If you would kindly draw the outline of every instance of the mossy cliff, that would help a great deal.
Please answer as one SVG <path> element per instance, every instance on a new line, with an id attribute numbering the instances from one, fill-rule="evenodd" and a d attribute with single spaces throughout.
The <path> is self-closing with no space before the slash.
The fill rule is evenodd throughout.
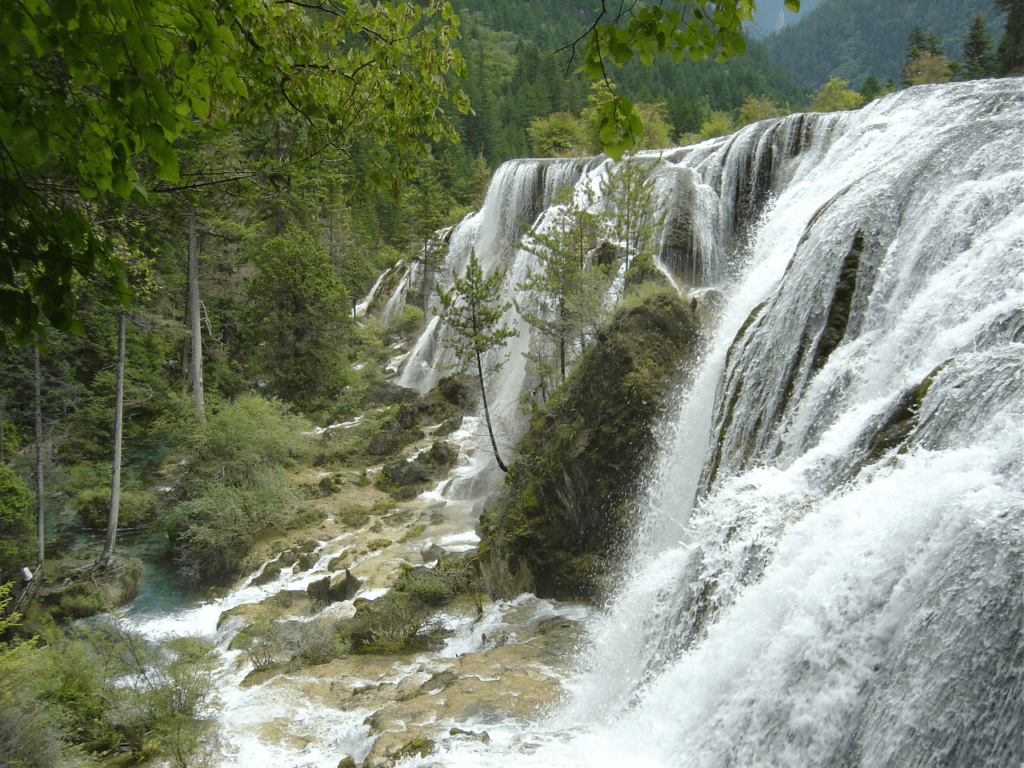
<path id="1" fill-rule="evenodd" d="M 525 591 L 543 598 L 591 597 L 600 591 L 600 579 L 615 554 L 615 547 L 628 533 L 632 494 L 642 469 L 654 446 L 653 428 L 660 408 L 673 389 L 688 357 L 697 352 L 701 317 L 705 308 L 698 300 L 684 301 L 672 291 L 662 291 L 618 313 L 597 342 L 588 349 L 554 397 L 535 413 L 501 490 L 488 501 L 480 520 L 482 570 L 491 593 L 508 599 Z"/>

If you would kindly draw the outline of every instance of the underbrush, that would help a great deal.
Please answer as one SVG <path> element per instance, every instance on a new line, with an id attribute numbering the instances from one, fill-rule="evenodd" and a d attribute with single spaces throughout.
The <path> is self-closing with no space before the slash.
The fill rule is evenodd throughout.
<path id="1" fill-rule="evenodd" d="M 94 763 L 94 757 L 121 752 L 132 764 L 159 758 L 178 768 L 194 765 L 210 723 L 213 688 L 210 676 L 212 646 L 195 638 L 179 638 L 160 646 L 151 645 L 112 620 L 85 627 L 74 627 L 50 645 L 26 655 L 8 647 L 0 648 L 0 667 L 5 671 L 0 682 L 0 764 L 23 768 L 64 768 Z"/>
<path id="2" fill-rule="evenodd" d="M 234 577 L 260 533 L 268 528 L 285 526 L 293 494 L 285 482 L 284 469 L 310 459 L 311 442 L 303 433 L 309 430 L 308 422 L 291 414 L 282 404 L 248 393 L 225 406 L 197 429 L 188 441 L 189 469 L 181 483 L 181 501 L 165 521 L 182 574 L 193 583 L 208 585 Z"/>

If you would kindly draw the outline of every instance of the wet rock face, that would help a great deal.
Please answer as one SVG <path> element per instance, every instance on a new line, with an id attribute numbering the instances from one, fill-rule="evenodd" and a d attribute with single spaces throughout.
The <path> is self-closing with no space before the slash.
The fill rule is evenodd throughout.
<path id="1" fill-rule="evenodd" d="M 425 434 L 422 428 L 441 425 L 437 431 L 438 436 L 449 434 L 460 426 L 463 415 L 476 405 L 476 395 L 470 379 L 464 375 L 453 375 L 440 380 L 435 388 L 423 395 L 410 401 L 405 401 L 394 418 L 371 437 L 367 451 L 372 456 L 386 456 L 394 454 L 406 446 L 423 438 Z"/>
<path id="2" fill-rule="evenodd" d="M 387 465 L 383 468 L 383 474 L 394 483 L 399 486 L 413 486 L 443 479 L 458 460 L 458 450 L 447 442 L 438 441 L 433 443 L 432 447 L 415 458 L 411 460 L 400 459 Z"/>
<path id="3" fill-rule="evenodd" d="M 630 522 L 630 498 L 641 470 L 654 446 L 652 429 L 661 406 L 679 379 L 681 365 L 700 348 L 701 309 L 669 292 L 659 293 L 616 317 L 603 337 L 586 354 L 562 389 L 539 412 L 519 445 L 519 457 L 511 468 L 503 490 L 490 500 L 481 518 L 481 558 L 491 594 L 509 598 L 527 590 L 545 598 L 594 597 L 617 542 L 623 540 Z"/>

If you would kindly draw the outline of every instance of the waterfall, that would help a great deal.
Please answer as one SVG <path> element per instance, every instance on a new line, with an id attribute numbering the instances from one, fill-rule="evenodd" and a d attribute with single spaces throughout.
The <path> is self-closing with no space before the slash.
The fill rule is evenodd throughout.
<path id="1" fill-rule="evenodd" d="M 498 720 L 488 708 L 437 724 L 433 752 L 401 759 L 401 768 L 579 768 L 1024 766 L 1024 80 L 1006 79 L 910 88 L 850 113 L 793 115 L 748 126 L 732 136 L 644 156 L 666 217 L 659 262 L 672 281 L 687 290 L 712 287 L 724 296 L 714 329 L 656 431 L 660 444 L 635 497 L 636 524 L 615 595 L 591 618 L 564 700 L 533 721 Z M 132 625 L 151 638 L 194 633 L 217 641 L 223 662 L 214 675 L 220 694 L 220 765 L 322 766 L 346 753 L 361 759 L 372 749 L 368 712 L 303 694 L 241 685 L 247 668 L 228 645 L 236 628 L 220 612 L 319 579 L 343 540 L 323 545 L 318 567 L 261 587 L 250 583 L 220 600 L 167 616 L 132 616 Z M 504 296 L 512 297 L 536 258 L 514 246 L 529 226 L 547 226 L 556 191 L 571 186 L 598 209 L 611 160 L 512 160 L 497 171 L 484 205 L 452 230 L 438 278 L 446 291 L 475 251 L 486 274 L 505 268 Z M 491 384 L 503 450 L 511 450 L 521 424 L 518 396 L 530 383 L 523 351 L 542 341 L 511 311 L 520 336 Z M 425 392 L 446 372 L 445 323 L 433 316 L 409 355 L 400 383 Z M 444 495 L 447 505 L 468 507 L 495 483 L 493 461 L 481 449 Z M 416 268 L 399 267 L 373 302 L 398 310 L 407 287 L 418 285 Z"/>
<path id="2" fill-rule="evenodd" d="M 436 275 L 438 290 L 450 291 L 456 276 L 463 276 L 471 254 L 475 253 L 486 278 L 498 270 L 506 271 L 500 294 L 510 299 L 521 293 L 518 288 L 538 266 L 536 256 L 515 246 L 548 207 L 559 190 L 577 183 L 596 162 L 592 159 L 566 160 L 516 160 L 505 163 L 496 172 L 481 209 L 465 218 L 451 233 L 443 262 Z M 501 321 L 518 333 L 501 349 L 489 353 L 484 361 L 487 369 L 495 371 L 488 383 L 488 397 L 500 455 L 510 456 L 521 433 L 523 420 L 519 411 L 519 395 L 529 387 L 526 352 L 542 343 L 536 332 L 514 308 L 510 307 Z M 443 343 L 449 328 L 435 316 L 430 318 L 403 367 L 398 384 L 424 392 L 457 367 L 454 353 Z M 471 426 L 482 456 L 474 462 L 473 473 L 482 477 L 450 484 L 446 495 L 455 498 L 475 498 L 500 483 L 500 475 L 491 468 L 490 447 L 483 427 L 472 422 Z M 406 279 L 418 280 L 418 271 L 412 270 Z M 436 313 L 439 302 L 434 296 L 430 308 Z"/>
<path id="3" fill-rule="evenodd" d="M 620 588 L 581 651 L 580 673 L 563 705 L 541 723 L 496 731 L 489 746 L 450 744 L 428 758 L 402 765 L 495 766 L 1007 766 L 1024 764 L 1024 197 L 1021 79 L 914 87 L 847 114 L 793 116 L 749 126 L 733 136 L 663 154 L 655 173 L 668 206 L 664 265 L 693 284 L 716 284 L 727 296 L 714 341 L 660 432 L 664 442 L 637 503 L 640 522 Z"/>

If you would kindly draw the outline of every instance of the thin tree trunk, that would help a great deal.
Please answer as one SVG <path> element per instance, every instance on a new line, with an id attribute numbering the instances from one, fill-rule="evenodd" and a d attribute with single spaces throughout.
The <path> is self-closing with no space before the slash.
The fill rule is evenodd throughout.
<path id="1" fill-rule="evenodd" d="M 484 384 L 483 367 L 480 354 L 476 353 L 476 363 L 486 424 L 495 458 L 501 471 L 507 473 L 508 469 L 500 457 L 493 430 L 486 397 L 486 392 Z"/>
<path id="2" fill-rule="evenodd" d="M 116 375 L 116 384 L 113 447 L 112 472 L 110 506 L 104 547 L 97 564 L 101 567 L 108 565 L 111 559 L 115 543 L 118 524 L 121 465 L 124 374 L 125 362 L 125 335 L 126 313 L 121 310 L 118 314 L 118 345 Z"/>
<path id="3" fill-rule="evenodd" d="M 187 320 L 191 336 L 189 376 L 194 403 L 194 412 L 199 423 L 205 422 L 202 367 L 202 351 L 197 242 L 195 212 L 189 214 L 188 227 L 188 259 L 187 276 L 188 288 L 187 311 L 188 316 Z"/>
<path id="4" fill-rule="evenodd" d="M 35 481 L 38 549 L 38 564 L 42 564 L 45 558 L 44 493 L 42 431 L 41 400 L 41 381 L 39 352 L 38 347 L 33 347 L 33 382 L 36 458 L 36 483 Z"/>

